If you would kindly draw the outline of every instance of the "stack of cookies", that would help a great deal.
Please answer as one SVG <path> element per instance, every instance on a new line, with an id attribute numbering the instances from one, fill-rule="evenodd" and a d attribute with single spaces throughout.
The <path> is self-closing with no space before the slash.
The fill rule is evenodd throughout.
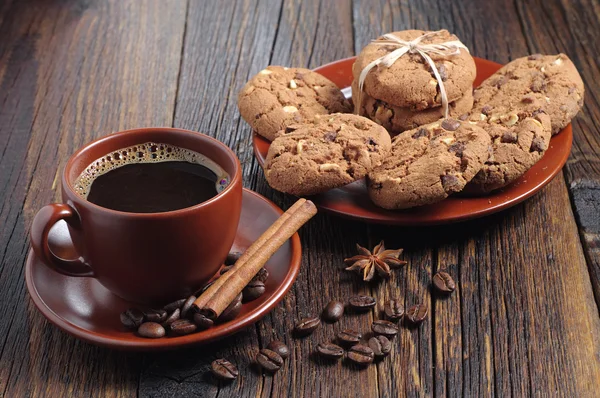
<path id="1" fill-rule="evenodd" d="M 381 44 L 385 37 L 381 37 L 362 49 L 353 66 L 353 74 L 354 80 L 352 85 L 355 113 L 367 117 L 383 126 L 393 135 L 436 121 L 443 117 L 442 98 L 439 83 L 429 63 L 418 53 L 409 52 L 400 57 L 390 66 L 378 65 L 369 70 L 365 78 L 362 90 L 359 94 L 359 78 L 364 69 L 374 61 L 398 49 L 398 46 Z M 443 55 L 432 52 L 428 54 L 435 64 L 446 91 L 449 107 L 448 117 L 456 118 L 472 109 L 473 103 L 472 89 L 476 73 L 476 67 L 473 59 L 466 48 L 460 48 L 455 55 Z M 447 31 L 429 32 L 418 30 L 406 30 L 390 34 L 404 41 L 411 41 L 422 36 L 428 35 L 419 43 L 425 45 L 457 42 L 458 38 Z"/>
<path id="2" fill-rule="evenodd" d="M 318 194 L 366 178 L 369 197 L 377 206 L 388 209 L 402 209 L 436 203 L 460 191 L 473 195 L 485 195 L 508 185 L 520 177 L 543 157 L 550 144 L 551 136 L 562 130 L 583 107 L 584 87 L 576 68 L 566 55 L 532 55 L 511 61 L 473 91 L 472 87 L 476 72 L 475 64 L 467 49 L 448 31 L 430 32 L 409 30 L 386 35 L 364 48 L 353 65 L 353 94 L 355 114 L 351 114 L 351 106 L 337 86 L 324 77 L 307 69 L 270 66 L 260 72 L 245 85 L 238 97 L 239 112 L 256 133 L 272 141 L 263 167 L 268 185 L 279 191 L 299 196 Z M 426 52 L 436 67 L 437 77 L 424 55 L 411 46 L 391 63 L 377 63 L 389 55 L 399 54 L 399 48 L 416 39 L 423 46 L 455 43 L 454 51 Z M 444 117 L 440 81 L 445 89 L 449 117 Z M 358 89 L 362 72 L 363 90 Z M 396 38 L 402 42 L 399 47 L 393 42 Z"/>

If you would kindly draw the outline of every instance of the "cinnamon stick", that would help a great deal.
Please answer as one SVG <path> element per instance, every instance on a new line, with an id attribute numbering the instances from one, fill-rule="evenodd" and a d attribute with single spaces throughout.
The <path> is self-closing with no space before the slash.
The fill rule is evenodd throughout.
<path id="1" fill-rule="evenodd" d="M 204 292 L 198 298 L 194 303 L 195 310 L 203 313 L 215 320 L 231 302 L 243 289 L 258 272 L 266 262 L 302 225 L 316 214 L 316 208 L 312 202 L 300 199 L 292 206 L 248 248 L 235 264 L 232 269 L 220 277 Z"/>

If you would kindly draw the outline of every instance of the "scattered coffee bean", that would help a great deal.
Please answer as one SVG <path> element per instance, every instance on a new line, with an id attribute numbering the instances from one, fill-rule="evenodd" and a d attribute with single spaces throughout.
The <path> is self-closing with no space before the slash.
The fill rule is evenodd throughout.
<path id="1" fill-rule="evenodd" d="M 390 321 L 382 320 L 377 320 L 372 323 L 371 329 L 374 333 L 382 335 L 389 336 L 388 337 L 396 335 L 398 332 L 398 326 Z"/>
<path id="2" fill-rule="evenodd" d="M 188 314 L 189 311 L 193 304 L 196 299 L 197 298 L 193 295 L 186 299 L 186 300 L 182 306 L 181 308 L 181 312 L 180 314 L 181 318 L 185 318 Z"/>
<path id="3" fill-rule="evenodd" d="M 239 374 L 237 367 L 226 359 L 215 359 L 211 364 L 211 370 L 213 375 L 219 379 L 228 381 L 233 380 L 237 378 Z"/>
<path id="4" fill-rule="evenodd" d="M 266 268 L 261 268 L 258 272 L 254 277 L 253 280 L 257 280 L 263 283 L 264 284 L 268 280 L 269 274 L 268 270 L 264 269 Z"/>
<path id="5" fill-rule="evenodd" d="M 169 313 L 173 312 L 176 309 L 180 309 L 186 301 L 185 297 L 184 299 L 177 300 L 164 306 L 163 309 Z"/>
<path id="6" fill-rule="evenodd" d="M 167 311 L 166 311 L 162 309 L 158 310 L 151 309 L 147 311 L 144 311 L 145 319 L 146 321 L 151 322 L 161 323 L 165 321 L 167 318 Z"/>
<path id="7" fill-rule="evenodd" d="M 222 275 L 224 274 L 233 268 L 233 265 L 229 266 L 224 266 L 220 269 L 219 274 Z"/>
<path id="8" fill-rule="evenodd" d="M 313 318 L 309 317 L 303 319 L 295 325 L 295 331 L 298 336 L 306 336 L 314 332 L 320 325 L 320 319 L 315 317 Z"/>
<path id="9" fill-rule="evenodd" d="M 242 301 L 247 302 L 252 301 L 260 297 L 265 291 L 265 287 L 264 283 L 258 280 L 251 280 L 244 288 L 242 292 L 243 296 Z"/>
<path id="10" fill-rule="evenodd" d="M 391 321 L 397 321 L 403 317 L 404 313 L 404 308 L 400 301 L 395 299 L 391 299 L 385 303 L 384 308 L 384 312 L 387 318 Z"/>
<path id="11" fill-rule="evenodd" d="M 368 344 L 374 353 L 375 356 L 380 357 L 386 356 L 390 353 L 392 346 L 390 340 L 386 337 L 382 335 L 378 335 L 369 339 Z"/>
<path id="12" fill-rule="evenodd" d="M 193 319 L 194 323 L 197 325 L 199 330 L 204 330 L 208 329 L 214 325 L 214 321 L 200 313 L 195 313 Z"/>
<path id="13" fill-rule="evenodd" d="M 138 334 L 143 337 L 150 338 L 160 338 L 165 336 L 165 329 L 160 324 L 153 322 L 146 322 L 142 323 L 138 329 Z"/>
<path id="14" fill-rule="evenodd" d="M 271 372 L 275 372 L 281 368 L 283 364 L 283 359 L 280 355 L 273 351 L 269 349 L 262 349 L 258 354 L 256 358 L 256 362 L 265 370 Z"/>
<path id="15" fill-rule="evenodd" d="M 169 326 L 170 325 L 175 321 L 179 319 L 180 319 L 180 310 L 181 309 L 177 308 L 162 322 L 162 326 L 165 327 Z"/>
<path id="16" fill-rule="evenodd" d="M 446 272 L 442 271 L 438 271 L 433 277 L 433 283 L 436 289 L 441 292 L 445 293 L 449 293 L 454 291 L 456 287 L 455 283 L 452 277 Z"/>
<path id="17" fill-rule="evenodd" d="M 347 330 L 343 330 L 337 334 L 337 340 L 342 344 L 349 346 L 349 345 L 353 345 L 359 343 L 361 338 L 362 338 L 362 334 L 353 330 L 349 329 L 345 329 Z"/>
<path id="18" fill-rule="evenodd" d="M 240 293 L 225 310 L 221 314 L 218 319 L 219 322 L 226 322 L 232 320 L 238 316 L 241 311 L 242 307 L 242 293 Z"/>
<path id="19" fill-rule="evenodd" d="M 338 359 L 344 356 L 344 350 L 339 346 L 328 342 L 319 343 L 316 350 L 322 357 L 330 359 Z"/>
<path id="20" fill-rule="evenodd" d="M 197 327 L 194 323 L 187 319 L 180 319 L 173 322 L 169 328 L 172 335 L 181 336 L 185 335 L 190 334 L 196 331 Z"/>
<path id="21" fill-rule="evenodd" d="M 342 316 L 344 312 L 344 306 L 342 302 L 335 300 L 331 300 L 326 306 L 323 311 L 323 320 L 330 322 L 337 322 Z"/>
<path id="22" fill-rule="evenodd" d="M 232 265 L 236 263 L 238 259 L 242 256 L 243 253 L 239 252 L 230 252 L 227 256 L 225 261 L 225 265 Z"/>
<path id="23" fill-rule="evenodd" d="M 290 353 L 288 346 L 283 343 L 283 342 L 276 340 L 274 340 L 268 344 L 266 348 L 277 353 L 278 354 L 284 359 L 288 358 Z"/>
<path id="24" fill-rule="evenodd" d="M 374 357 L 374 353 L 370 347 L 364 345 L 358 344 L 353 346 L 348 350 L 347 354 L 347 358 L 351 361 L 359 365 L 367 365 L 373 362 Z"/>
<path id="25" fill-rule="evenodd" d="M 133 329 L 137 329 L 143 322 L 144 318 L 144 314 L 139 310 L 135 308 L 131 308 L 120 314 L 120 318 L 121 322 L 126 328 Z"/>
<path id="26" fill-rule="evenodd" d="M 416 304 L 408 309 L 405 314 L 406 319 L 410 322 L 415 325 L 423 322 L 426 318 L 428 313 L 428 309 L 427 305 L 423 304 Z"/>
<path id="27" fill-rule="evenodd" d="M 361 311 L 365 311 L 372 308 L 376 305 L 376 300 L 372 297 L 361 295 L 357 295 L 349 298 L 349 304 L 354 310 Z"/>
<path id="28" fill-rule="evenodd" d="M 462 124 L 458 120 L 448 118 L 450 119 L 445 119 L 441 124 L 442 128 L 448 131 L 453 131 L 457 130 L 460 126 Z"/>

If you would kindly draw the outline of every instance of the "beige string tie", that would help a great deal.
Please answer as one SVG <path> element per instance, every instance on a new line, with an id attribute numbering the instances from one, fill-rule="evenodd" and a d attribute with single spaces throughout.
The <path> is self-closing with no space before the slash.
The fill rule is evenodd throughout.
<path id="1" fill-rule="evenodd" d="M 440 33 L 441 31 L 436 31 L 424 34 L 411 41 L 406 41 L 392 34 L 387 34 L 383 35 L 383 40 L 378 39 L 371 42 L 372 44 L 399 47 L 393 51 L 371 62 L 362 70 L 359 79 L 359 92 L 357 96 L 358 109 L 360 109 L 364 82 L 369 71 L 373 68 L 381 64 L 386 67 L 390 67 L 401 57 L 406 53 L 419 54 L 428 63 L 432 70 L 440 88 L 444 118 L 448 118 L 448 99 L 442 79 L 438 70 L 433 60 L 431 59 L 430 54 L 445 56 L 452 56 L 460 54 L 460 48 L 464 49 L 468 52 L 468 48 L 461 42 L 457 40 L 434 44 L 421 44 L 422 40 Z"/>

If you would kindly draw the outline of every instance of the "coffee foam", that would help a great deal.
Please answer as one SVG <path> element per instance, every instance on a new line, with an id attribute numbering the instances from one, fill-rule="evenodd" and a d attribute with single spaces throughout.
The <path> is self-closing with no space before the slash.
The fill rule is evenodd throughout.
<path id="1" fill-rule="evenodd" d="M 129 164 L 144 163 L 156 163 L 172 161 L 184 161 L 199 164 L 208 168 L 214 172 L 217 177 L 216 184 L 217 192 L 221 191 L 229 184 L 229 175 L 216 163 L 202 154 L 183 148 L 168 144 L 147 142 L 114 151 L 92 162 L 77 178 L 74 184 L 74 188 L 77 193 L 84 198 L 87 198 L 94 180 L 98 177 L 110 171 Z"/>

